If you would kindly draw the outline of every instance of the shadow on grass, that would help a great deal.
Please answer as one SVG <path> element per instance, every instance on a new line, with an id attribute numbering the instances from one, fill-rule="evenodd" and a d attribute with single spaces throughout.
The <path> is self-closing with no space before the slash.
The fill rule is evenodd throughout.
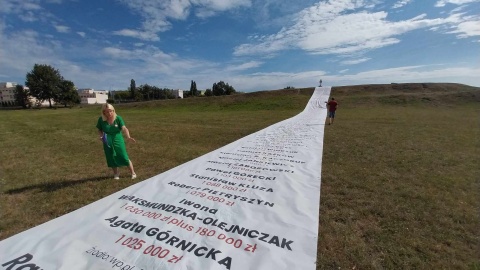
<path id="1" fill-rule="evenodd" d="M 52 192 L 60 189 L 74 186 L 82 184 L 89 182 L 96 182 L 105 180 L 110 179 L 110 177 L 104 176 L 100 177 L 96 177 L 77 180 L 69 180 L 58 182 L 51 182 L 45 183 L 29 186 L 18 188 L 13 189 L 5 191 L 5 194 L 17 194 L 32 190 L 38 189 L 42 192 Z"/>

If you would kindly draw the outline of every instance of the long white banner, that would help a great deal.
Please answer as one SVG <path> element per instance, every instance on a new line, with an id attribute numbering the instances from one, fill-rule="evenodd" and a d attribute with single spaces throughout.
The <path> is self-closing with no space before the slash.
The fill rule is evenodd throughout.
<path id="1" fill-rule="evenodd" d="M 179 269 L 218 270 L 273 269 L 315 269 L 319 211 L 324 125 L 327 113 L 325 104 L 330 94 L 330 87 L 317 87 L 304 111 L 296 116 L 273 125 L 177 167 L 120 191 L 75 211 L 13 236 L 0 242 L 0 269 L 12 270 L 21 269 L 119 269 L 126 270 Z"/>

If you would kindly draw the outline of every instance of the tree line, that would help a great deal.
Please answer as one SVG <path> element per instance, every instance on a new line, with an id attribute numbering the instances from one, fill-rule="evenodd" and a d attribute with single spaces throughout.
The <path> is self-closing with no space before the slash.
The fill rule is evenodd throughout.
<path id="1" fill-rule="evenodd" d="M 33 68 L 26 76 L 25 87 L 22 85 L 16 85 L 14 92 L 14 104 L 8 104 L 2 103 L 3 106 L 10 105 L 22 106 L 24 108 L 28 108 L 48 100 L 50 109 L 53 103 L 61 104 L 65 106 L 79 104 L 81 100 L 77 90 L 73 82 L 64 78 L 57 69 L 45 64 L 35 64 Z M 109 92 L 109 98 L 107 102 L 113 103 L 116 101 L 138 101 L 175 98 L 174 90 L 166 88 L 161 88 L 145 84 L 138 87 L 136 85 L 135 80 L 131 79 L 129 90 L 121 91 L 113 91 Z M 213 84 L 212 89 L 206 89 L 203 93 L 204 96 L 213 96 L 230 95 L 236 93 L 235 89 L 227 83 L 221 81 Z M 201 91 L 196 88 L 196 82 L 192 80 L 189 91 L 184 91 L 184 97 L 193 97 L 200 96 Z M 31 97 L 36 99 L 37 104 L 33 104 Z"/>
<path id="2" fill-rule="evenodd" d="M 113 92 L 109 99 L 113 102 L 118 100 L 131 101 L 143 101 L 150 100 L 167 99 L 171 99 L 176 98 L 173 92 L 173 89 L 165 88 L 161 88 L 147 84 L 141 85 L 138 88 L 134 79 L 132 79 L 128 91 L 117 91 Z M 234 87 L 222 81 L 213 84 L 212 89 L 207 89 L 203 92 L 203 96 L 214 96 L 229 95 L 237 93 Z M 190 90 L 182 92 L 184 98 L 201 96 L 202 91 L 198 90 L 196 86 L 196 82 L 192 80 L 191 83 Z"/>
<path id="3" fill-rule="evenodd" d="M 205 96 L 214 96 L 229 95 L 237 93 L 233 86 L 228 85 L 230 84 L 220 81 L 218 82 L 213 84 L 212 88 L 210 89 L 206 89 L 204 93 Z M 200 95 L 200 91 L 198 91 L 196 86 L 196 82 L 192 80 L 190 90 L 187 95 L 192 96 L 198 96 Z"/>
<path id="4" fill-rule="evenodd" d="M 137 87 L 134 80 L 132 78 L 130 86 L 128 90 L 112 91 L 109 92 L 109 98 L 108 103 L 114 103 L 120 101 L 132 102 L 133 101 L 145 101 L 150 100 L 169 99 L 173 99 L 176 97 L 173 93 L 174 89 L 164 88 L 160 88 L 156 86 L 152 86 L 148 84 L 141 85 Z"/>

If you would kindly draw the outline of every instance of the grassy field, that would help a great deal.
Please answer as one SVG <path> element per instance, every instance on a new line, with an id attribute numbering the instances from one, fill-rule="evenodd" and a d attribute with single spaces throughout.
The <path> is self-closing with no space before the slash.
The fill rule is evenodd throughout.
<path id="1" fill-rule="evenodd" d="M 389 85 L 364 85 L 333 88 L 332 94 L 340 103 L 335 125 L 326 126 L 322 178 L 317 269 L 480 269 L 480 144 L 480 89 L 456 84 L 393 84 Z M 126 167 L 122 171 L 124 181 L 114 181 L 106 167 L 102 150 L 94 128 L 100 111 L 99 106 L 52 110 L 0 111 L 0 208 L 0 240 L 88 204 L 119 190 L 167 170 L 272 124 L 295 115 L 304 109 L 313 89 L 290 90 L 268 91 L 224 97 L 187 99 L 128 104 L 115 106 L 138 143 L 126 146 L 140 178 L 130 181 Z"/>

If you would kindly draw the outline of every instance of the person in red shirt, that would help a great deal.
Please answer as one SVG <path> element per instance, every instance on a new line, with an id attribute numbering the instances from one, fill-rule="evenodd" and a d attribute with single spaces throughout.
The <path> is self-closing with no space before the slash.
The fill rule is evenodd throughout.
<path id="1" fill-rule="evenodd" d="M 338 106 L 338 104 L 333 97 L 332 97 L 330 101 L 327 103 L 328 113 L 329 121 L 329 125 L 333 124 L 335 116 L 335 113 Z"/>

